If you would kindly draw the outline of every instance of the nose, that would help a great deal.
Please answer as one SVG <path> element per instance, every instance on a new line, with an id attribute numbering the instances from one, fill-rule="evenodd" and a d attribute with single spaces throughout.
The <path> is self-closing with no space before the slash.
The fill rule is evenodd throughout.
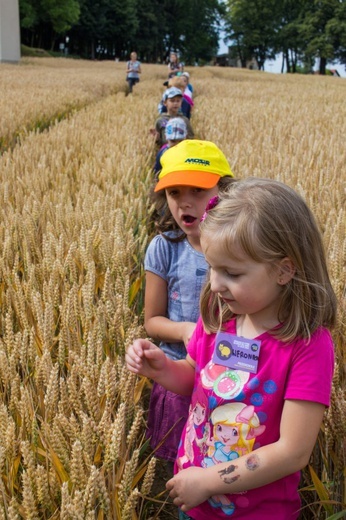
<path id="1" fill-rule="evenodd" d="M 218 273 L 211 268 L 210 271 L 210 281 L 211 291 L 215 293 L 221 293 L 225 291 L 227 289 L 223 281 L 223 277 Z"/>
<path id="2" fill-rule="evenodd" d="M 192 204 L 191 198 L 188 193 L 184 193 L 186 194 L 182 194 L 179 201 L 179 204 L 182 209 L 191 208 Z"/>

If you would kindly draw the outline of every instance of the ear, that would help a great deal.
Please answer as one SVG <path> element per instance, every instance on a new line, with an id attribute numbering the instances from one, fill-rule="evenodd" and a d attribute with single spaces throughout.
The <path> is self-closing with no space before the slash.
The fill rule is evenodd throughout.
<path id="1" fill-rule="evenodd" d="M 278 270 L 277 283 L 280 285 L 285 285 L 289 283 L 294 276 L 296 271 L 295 265 L 294 265 L 292 261 L 289 257 L 285 257 L 279 262 L 278 266 Z"/>

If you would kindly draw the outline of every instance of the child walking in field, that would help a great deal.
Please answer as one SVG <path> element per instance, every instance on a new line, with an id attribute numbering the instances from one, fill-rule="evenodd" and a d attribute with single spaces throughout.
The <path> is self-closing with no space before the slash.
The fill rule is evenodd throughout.
<path id="1" fill-rule="evenodd" d="M 127 73 L 126 78 L 127 84 L 128 82 L 129 93 L 133 93 L 133 86 L 139 82 L 140 80 L 141 69 L 141 65 L 139 61 L 137 59 L 137 53 L 132 51 L 130 55 L 130 59 L 127 63 L 127 67 L 126 72 Z"/>
<path id="2" fill-rule="evenodd" d="M 157 216 L 156 226 L 159 233 L 150 243 L 145 258 L 146 285 L 145 292 L 145 327 L 148 335 L 160 342 L 160 348 L 170 359 L 179 360 L 186 358 L 186 346 L 195 327 L 199 314 L 198 302 L 207 271 L 207 265 L 200 247 L 199 224 L 209 199 L 227 188 L 234 179 L 230 167 L 224 155 L 215 144 L 208 141 L 184 140 L 173 148 L 166 151 L 161 159 L 162 167 L 155 189 Z M 154 384 L 151 394 L 148 427 L 151 447 L 156 450 L 156 456 L 170 462 L 171 475 L 181 433 L 187 417 L 189 402 L 189 397 L 170 392 L 160 385 Z"/>
<path id="3" fill-rule="evenodd" d="M 168 77 L 170 78 L 174 77 L 177 73 L 182 72 L 184 67 L 182 62 L 181 64 L 178 59 L 178 54 L 175 52 L 171 52 L 170 55 L 168 66 Z"/>
<path id="4" fill-rule="evenodd" d="M 177 117 L 181 117 L 184 121 L 186 125 L 187 129 L 187 135 L 188 139 L 194 139 L 194 133 L 190 122 L 188 118 L 184 116 L 181 112 L 181 107 L 182 103 L 183 95 L 180 89 L 174 87 L 170 87 L 164 92 L 163 96 L 162 101 L 167 110 L 167 113 L 161 114 L 157 119 L 155 123 L 155 127 L 154 132 L 156 136 L 156 144 L 160 147 L 167 142 L 165 135 L 165 129 L 169 119 Z"/>
<path id="5" fill-rule="evenodd" d="M 180 110 L 183 115 L 189 119 L 191 119 L 192 109 L 194 105 L 193 98 L 192 100 L 193 94 L 191 88 L 192 88 L 191 84 L 189 89 L 189 83 L 188 76 L 184 75 L 174 77 L 168 81 L 168 86 L 178 88 L 182 93 L 182 102 Z M 162 98 L 158 106 L 158 112 L 161 114 L 167 113 L 167 109 Z"/>
<path id="6" fill-rule="evenodd" d="M 330 283 L 321 237 L 315 219 L 304 201 L 294 190 L 279 182 L 266 179 L 249 179 L 235 182 L 227 193 L 221 195 L 219 203 L 209 211 L 201 225 L 201 244 L 209 269 L 209 279 L 201 296 L 201 316 L 188 347 L 186 360 L 174 361 L 148 340 L 136 340 L 126 354 L 127 365 L 132 372 L 145 375 L 172 391 L 191 396 L 190 412 L 178 450 L 175 476 L 166 485 L 174 504 L 180 507 L 180 517 L 201 520 L 232 518 L 242 520 L 292 520 L 298 518 L 300 505 L 298 490 L 300 471 L 308 462 L 322 422 L 325 407 L 329 405 L 334 361 L 332 338 L 328 329 L 334 326 L 336 318 L 336 298 Z"/>
<path id="7" fill-rule="evenodd" d="M 159 173 L 162 169 L 161 160 L 162 155 L 170 148 L 174 147 L 187 137 L 187 128 L 185 123 L 183 119 L 179 117 L 173 118 L 168 121 L 165 130 L 166 143 L 161 147 L 156 156 L 155 162 L 153 170 L 155 174 Z"/>

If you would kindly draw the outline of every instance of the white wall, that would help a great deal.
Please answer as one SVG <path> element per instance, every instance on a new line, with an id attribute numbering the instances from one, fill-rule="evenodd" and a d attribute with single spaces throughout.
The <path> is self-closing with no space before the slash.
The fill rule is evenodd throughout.
<path id="1" fill-rule="evenodd" d="M 20 59 L 20 33 L 19 10 L 18 0 L 0 0 L 0 62 L 12 62 L 17 63 Z"/>

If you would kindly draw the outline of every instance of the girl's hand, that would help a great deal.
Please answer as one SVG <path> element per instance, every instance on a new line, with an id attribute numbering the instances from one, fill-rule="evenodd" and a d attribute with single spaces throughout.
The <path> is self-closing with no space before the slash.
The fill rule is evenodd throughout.
<path id="1" fill-rule="evenodd" d="M 150 129 L 149 130 L 150 135 L 154 136 L 156 141 L 158 139 L 160 135 L 155 128 L 152 128 Z"/>
<path id="2" fill-rule="evenodd" d="M 155 379 L 166 366 L 166 357 L 163 351 L 151 342 L 148 340 L 142 339 L 138 339 L 129 347 L 125 355 L 125 359 L 128 369 L 135 374 L 140 374 L 150 378 Z"/>
<path id="3" fill-rule="evenodd" d="M 169 491 L 169 495 L 173 500 L 174 505 L 180 507 L 183 512 L 186 512 L 207 500 L 210 496 L 207 486 L 208 478 L 206 478 L 205 469 L 196 467 L 191 467 L 181 471 L 166 483 L 166 487 Z"/>

